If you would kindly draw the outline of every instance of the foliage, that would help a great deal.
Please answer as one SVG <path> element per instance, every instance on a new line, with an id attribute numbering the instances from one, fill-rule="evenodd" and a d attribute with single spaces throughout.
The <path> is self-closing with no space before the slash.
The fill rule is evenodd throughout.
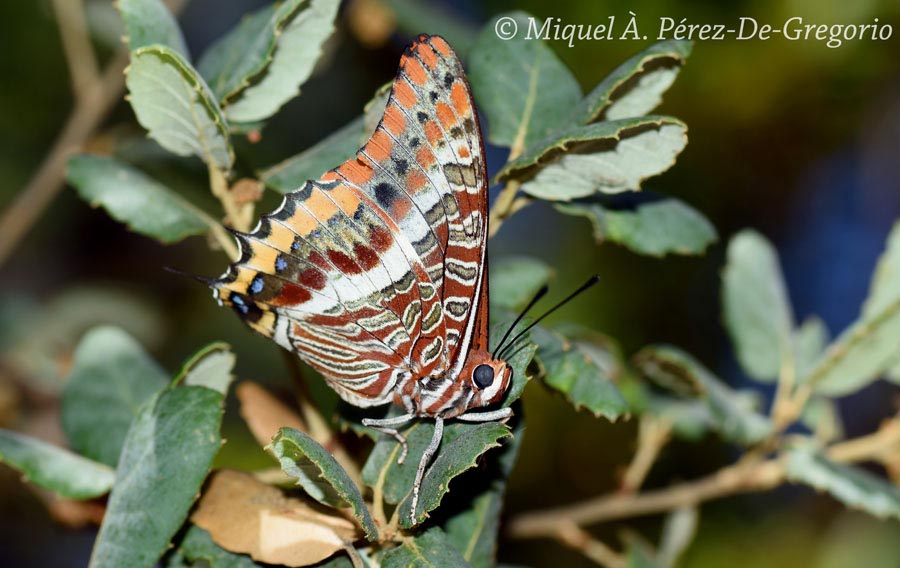
<path id="1" fill-rule="evenodd" d="M 900 224 L 893 231 L 858 320 L 829 344 L 827 328 L 815 316 L 796 324 L 775 248 L 760 234 L 746 230 L 730 239 L 722 280 L 722 313 L 740 366 L 750 379 L 778 385 L 771 412 L 761 412 L 758 392 L 733 389 L 695 357 L 674 345 L 649 345 L 628 358 L 614 338 L 575 325 L 534 325 L 508 356 L 514 380 L 503 405 L 515 411 L 510 423 L 448 423 L 440 449 L 425 473 L 416 511 L 411 511 L 415 467 L 435 431 L 433 422 L 419 419 L 402 429 L 410 452 L 402 465 L 400 442 L 362 426 L 360 413 L 345 407 L 330 421 L 304 400 L 299 415 L 262 397 L 241 408 L 258 441 L 270 450 L 276 472 L 239 473 L 214 466 L 222 441 L 221 423 L 236 357 L 220 342 L 198 350 L 177 373 L 169 374 L 124 330 L 106 325 L 87 332 L 77 349 L 60 403 L 68 450 L 13 432 L 0 431 L 0 458 L 34 484 L 76 501 L 109 495 L 90 566 L 257 566 L 263 563 L 299 566 L 494 566 L 506 481 L 514 466 L 526 423 L 519 397 L 533 380 L 598 420 L 636 419 L 640 423 L 637 456 L 625 474 L 619 510 L 625 510 L 670 434 L 691 441 L 712 433 L 746 453 L 730 474 L 698 481 L 707 492 L 676 505 L 633 509 L 642 512 L 669 512 L 658 546 L 628 537 L 615 565 L 672 566 L 690 543 L 697 529 L 700 500 L 746 489 L 739 472 L 766 489 L 784 480 L 808 485 L 875 516 L 900 518 L 900 497 L 895 486 L 849 462 L 884 456 L 900 442 L 895 425 L 867 439 L 879 451 L 848 453 L 833 402 L 886 375 L 898 376 Z M 510 151 L 493 180 L 502 187 L 491 211 L 492 231 L 522 207 L 541 200 L 561 214 L 589 218 L 598 244 L 610 241 L 646 257 L 702 254 L 718 237 L 703 213 L 674 197 L 641 189 L 671 167 L 687 143 L 687 126 L 677 118 L 652 114 L 691 53 L 687 42 L 659 42 L 630 58 L 584 96 L 576 77 L 542 40 L 498 39 L 493 21 L 473 40 L 467 61 L 471 85 L 491 142 Z M 308 80 L 334 27 L 338 0 L 282 0 L 248 15 L 193 62 L 176 22 L 160 0 L 119 0 L 118 5 L 131 58 L 126 82 L 135 119 L 165 151 L 205 163 L 209 187 L 222 209 L 214 212 L 117 157 L 82 154 L 69 159 L 68 180 L 86 202 L 102 208 L 131 230 L 166 244 L 205 234 L 233 257 L 236 250 L 224 228 L 248 229 L 256 200 L 241 198 L 237 135 L 258 133 Z M 305 151 L 254 174 L 254 183 L 282 194 L 352 156 L 380 116 L 386 94 L 381 89 L 356 119 Z M 491 265 L 492 344 L 495 348 L 521 309 L 555 275 L 552 268 L 531 257 L 507 257 Z M 605 547 L 579 527 L 604 519 L 566 508 L 528 514 L 510 523 L 510 538 L 553 537 L 595 559 Z M 339 424 L 374 439 L 369 454 L 352 451 Z M 286 422 L 267 429 L 265 417 L 287 415 Z M 527 13 L 503 14 L 525 26 Z"/>

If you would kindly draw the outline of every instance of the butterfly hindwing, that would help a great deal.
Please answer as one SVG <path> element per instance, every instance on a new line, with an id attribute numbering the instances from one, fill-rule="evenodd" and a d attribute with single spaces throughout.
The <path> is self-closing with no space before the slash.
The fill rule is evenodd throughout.
<path id="1" fill-rule="evenodd" d="M 421 36 L 404 53 L 383 116 L 376 130 L 354 158 L 286 195 L 279 209 L 263 217 L 254 232 L 238 235 L 242 256 L 215 284 L 217 299 L 235 310 L 249 326 L 294 352 L 322 373 L 344 399 L 361 407 L 388 403 L 409 379 L 449 373 L 461 366 L 469 348 L 484 341 L 487 319 L 485 265 L 487 229 L 487 193 L 483 146 L 471 94 L 458 58 L 442 38 Z"/>

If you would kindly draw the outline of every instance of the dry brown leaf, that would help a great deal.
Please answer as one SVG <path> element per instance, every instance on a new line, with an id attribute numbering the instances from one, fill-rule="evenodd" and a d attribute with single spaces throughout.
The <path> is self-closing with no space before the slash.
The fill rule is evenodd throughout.
<path id="1" fill-rule="evenodd" d="M 260 445 L 267 446 L 281 427 L 291 427 L 305 432 L 306 428 L 300 416 L 273 396 L 260 385 L 251 381 L 243 381 L 236 387 L 236 394 L 240 404 L 240 412 L 254 437 Z"/>
<path id="2" fill-rule="evenodd" d="M 278 489 L 264 484 L 248 474 L 231 470 L 220 470 L 214 474 L 191 519 L 195 524 L 209 532 L 213 540 L 220 546 L 232 552 L 248 554 L 254 559 L 266 563 L 287 565 L 292 567 L 307 566 L 328 558 L 362 536 L 355 524 L 339 512 L 297 498 L 287 497 Z"/>
<path id="3" fill-rule="evenodd" d="M 234 183 L 231 187 L 231 191 L 236 205 L 241 206 L 258 202 L 262 197 L 264 190 L 264 185 L 258 180 L 251 178 L 241 178 Z"/>
<path id="4" fill-rule="evenodd" d="M 49 493 L 45 500 L 45 504 L 49 513 L 55 521 L 68 528 L 77 529 L 92 525 L 99 526 L 102 522 L 106 508 L 103 500 L 78 501 L 63 499 Z"/>

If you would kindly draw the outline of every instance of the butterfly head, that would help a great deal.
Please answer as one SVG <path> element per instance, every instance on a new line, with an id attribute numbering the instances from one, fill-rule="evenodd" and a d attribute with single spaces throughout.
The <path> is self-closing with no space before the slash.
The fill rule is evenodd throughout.
<path id="1" fill-rule="evenodd" d="M 500 402 L 503 398 L 511 382 L 513 373 L 512 369 L 504 360 L 493 357 L 489 352 L 475 352 L 469 358 L 461 373 L 460 379 L 469 382 L 473 395 L 468 404 L 469 408 L 486 406 Z"/>

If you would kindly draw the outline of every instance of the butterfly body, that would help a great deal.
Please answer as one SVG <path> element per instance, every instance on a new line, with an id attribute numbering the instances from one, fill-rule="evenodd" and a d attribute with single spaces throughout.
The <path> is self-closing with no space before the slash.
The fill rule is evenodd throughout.
<path id="1" fill-rule="evenodd" d="M 279 343 L 318 370 L 345 401 L 362 408 L 394 403 L 410 416 L 446 419 L 465 415 L 470 410 L 500 402 L 511 380 L 511 368 L 489 352 L 488 341 L 487 238 L 487 177 L 481 133 L 471 93 L 458 57 L 441 37 L 422 35 L 405 50 L 383 116 L 373 134 L 353 158 L 285 196 L 281 205 L 248 234 L 236 233 L 242 256 L 212 285 L 218 302 L 233 309 L 249 327 Z"/>

